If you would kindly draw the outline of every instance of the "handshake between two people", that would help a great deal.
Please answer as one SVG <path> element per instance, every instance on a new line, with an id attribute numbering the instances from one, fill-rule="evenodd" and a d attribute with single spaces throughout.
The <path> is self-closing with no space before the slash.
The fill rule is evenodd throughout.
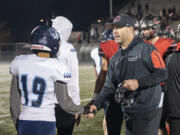
<path id="1" fill-rule="evenodd" d="M 84 105 L 84 110 L 83 114 L 89 119 L 92 119 L 95 115 L 97 112 L 97 108 L 93 103 L 94 100 L 91 100 L 85 107 Z M 123 81 L 123 84 L 122 82 L 120 87 L 124 88 L 130 91 L 136 91 L 138 89 L 139 85 L 137 80 L 135 79 L 131 79 Z"/>
<path id="2" fill-rule="evenodd" d="M 93 105 L 87 106 L 89 105 L 84 106 L 84 111 L 83 114 L 87 117 L 85 118 L 92 119 L 94 117 L 97 111 L 97 107 L 96 106 L 92 104 Z"/>

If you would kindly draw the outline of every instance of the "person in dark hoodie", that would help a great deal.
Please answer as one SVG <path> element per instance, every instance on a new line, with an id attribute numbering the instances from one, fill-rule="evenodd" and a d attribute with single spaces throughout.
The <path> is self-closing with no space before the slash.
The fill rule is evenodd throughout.
<path id="1" fill-rule="evenodd" d="M 169 76 L 166 82 L 167 94 L 166 93 L 167 103 L 167 109 L 169 120 L 170 135 L 179 135 L 180 133 L 180 98 L 180 80 L 179 82 L 180 74 L 180 69 L 179 71 L 180 66 L 179 62 L 180 58 L 180 43 L 179 43 L 175 46 L 177 47 L 175 52 L 168 56 L 166 60 L 166 63 Z"/>
<path id="2" fill-rule="evenodd" d="M 113 26 L 113 34 L 116 42 L 120 44 L 120 48 L 116 54 L 112 58 L 109 65 L 106 80 L 102 90 L 94 102 L 89 109 L 90 113 L 85 116 L 89 118 L 93 118 L 95 113 L 102 108 L 103 103 L 108 96 L 114 93 L 117 95 L 116 101 L 121 103 L 122 105 L 125 116 L 125 124 L 126 128 L 125 135 L 157 135 L 162 111 L 161 107 L 162 105 L 163 99 L 161 95 L 161 89 L 160 82 L 161 82 L 167 79 L 168 75 L 165 65 L 162 58 L 160 54 L 154 46 L 144 42 L 141 38 L 135 36 L 134 27 L 135 21 L 134 17 L 123 13 L 117 16 L 116 16 L 112 24 Z"/>

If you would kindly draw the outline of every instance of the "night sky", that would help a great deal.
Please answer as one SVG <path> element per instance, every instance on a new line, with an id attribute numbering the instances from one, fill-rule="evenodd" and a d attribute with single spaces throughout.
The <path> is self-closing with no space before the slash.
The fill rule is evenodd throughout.
<path id="1" fill-rule="evenodd" d="M 16 35 L 16 40 L 19 41 L 23 41 L 28 33 L 32 30 L 32 28 L 40 24 L 40 19 L 43 18 L 51 18 L 53 14 L 54 15 L 57 15 L 64 16 L 71 20 L 74 26 L 74 30 L 87 30 L 88 26 L 94 21 L 97 19 L 102 18 L 109 16 L 109 0 L 0 0 L 0 20 L 6 21 L 8 23 L 7 24 Z"/>

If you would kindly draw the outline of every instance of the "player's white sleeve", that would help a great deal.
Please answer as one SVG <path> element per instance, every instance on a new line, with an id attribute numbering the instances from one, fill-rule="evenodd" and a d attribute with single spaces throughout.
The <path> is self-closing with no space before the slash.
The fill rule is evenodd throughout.
<path id="1" fill-rule="evenodd" d="M 72 72 L 72 76 L 71 80 L 68 85 L 68 92 L 70 96 L 70 98 L 71 96 L 75 104 L 80 105 L 80 95 L 79 80 L 79 67 L 78 62 L 77 53 L 75 49 L 76 48 L 71 48 L 70 52 L 71 51 L 69 58 L 69 65 L 68 63 L 70 70 L 71 74 Z"/>
<path id="2" fill-rule="evenodd" d="M 57 67 L 56 70 L 54 74 L 54 82 L 58 81 L 66 83 L 69 83 L 71 79 L 71 75 L 72 76 L 70 72 L 68 67 L 63 64 L 59 64 L 59 66 L 57 63 Z"/>
<path id="3" fill-rule="evenodd" d="M 91 57 L 93 60 L 94 61 L 97 73 L 99 74 L 101 69 L 101 59 L 98 54 L 98 48 L 95 48 L 91 50 Z"/>
<path id="4" fill-rule="evenodd" d="M 80 103 L 80 97 L 79 80 L 79 70 L 78 66 L 79 67 L 78 63 L 77 52 L 75 48 L 74 49 L 73 45 L 64 41 L 63 40 L 61 46 L 60 50 L 60 54 L 58 58 L 58 59 L 66 65 L 69 69 L 72 75 L 71 77 L 71 81 L 68 84 L 68 92 L 69 96 L 73 99 L 73 102 L 77 105 L 81 104 Z"/>

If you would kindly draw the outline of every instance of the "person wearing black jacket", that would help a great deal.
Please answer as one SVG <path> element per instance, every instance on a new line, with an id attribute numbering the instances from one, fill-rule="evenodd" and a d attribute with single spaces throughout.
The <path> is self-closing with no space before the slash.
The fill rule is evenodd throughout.
<path id="1" fill-rule="evenodd" d="M 169 119 L 170 135 L 180 135 L 180 100 L 180 65 L 179 60 L 180 62 L 180 52 L 179 48 L 180 46 L 180 42 L 177 46 L 177 50 L 175 52 L 168 56 L 166 60 L 167 68 L 169 76 L 166 82 L 167 94 L 166 93 L 167 99 L 167 108 Z"/>
<path id="2" fill-rule="evenodd" d="M 122 94 L 122 89 L 125 89 L 124 96 L 123 100 L 121 102 L 125 115 L 125 124 L 126 128 L 125 135 L 157 135 L 162 111 L 161 106 L 162 108 L 163 97 L 161 91 L 160 82 L 166 80 L 168 76 L 166 68 L 164 63 L 160 54 L 154 46 L 144 42 L 143 40 L 135 35 L 134 29 L 135 19 L 131 16 L 127 14 L 119 14 L 114 20 L 112 24 L 113 26 L 113 34 L 116 42 L 120 44 L 120 48 L 116 54 L 112 58 L 109 65 L 106 80 L 102 90 L 90 108 L 90 113 L 85 116 L 89 118 L 94 118 L 94 111 L 100 110 L 102 106 L 105 99 L 112 94 L 117 90 L 118 86 L 122 85 L 122 88 L 120 91 Z"/>

